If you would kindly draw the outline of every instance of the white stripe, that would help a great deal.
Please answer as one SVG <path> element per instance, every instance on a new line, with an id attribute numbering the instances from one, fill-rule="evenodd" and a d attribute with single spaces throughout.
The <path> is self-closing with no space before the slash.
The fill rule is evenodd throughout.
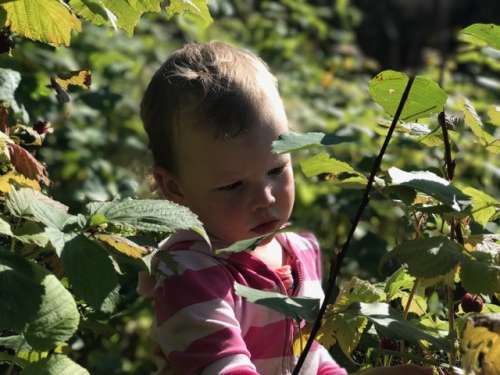
<path id="1" fill-rule="evenodd" d="M 234 317 L 233 307 L 223 299 L 215 299 L 213 300 L 190 305 L 178 311 L 171 317 L 159 325 L 154 327 L 157 340 L 163 351 L 167 353 L 174 351 L 183 351 L 193 342 L 227 327 L 239 330 L 240 328 L 239 322 Z"/>
<path id="2" fill-rule="evenodd" d="M 165 255 L 170 257 L 175 265 L 174 268 L 166 262 L 160 259 L 158 265 L 158 270 L 161 275 L 169 277 L 176 275 L 182 275 L 186 270 L 197 271 L 220 265 L 222 264 L 209 255 L 204 254 L 188 250 L 178 250 Z"/>
<path id="3" fill-rule="evenodd" d="M 223 371 L 227 371 L 238 366 L 244 365 L 248 365 L 252 370 L 256 371 L 256 368 L 247 356 L 242 354 L 233 355 L 219 359 L 207 367 L 205 367 L 201 373 L 201 375 L 209 375 L 218 374 Z"/>

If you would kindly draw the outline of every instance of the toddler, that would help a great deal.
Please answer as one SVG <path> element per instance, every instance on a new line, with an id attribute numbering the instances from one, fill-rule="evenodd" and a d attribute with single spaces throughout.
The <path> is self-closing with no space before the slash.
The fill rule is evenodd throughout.
<path id="1" fill-rule="evenodd" d="M 236 241 L 271 233 L 287 224 L 294 204 L 294 178 L 289 154 L 277 155 L 271 151 L 272 142 L 288 130 L 287 119 L 275 79 L 263 61 L 251 53 L 220 42 L 189 44 L 174 52 L 152 78 L 142 101 L 141 114 L 154 160 L 154 178 L 164 198 L 188 207 L 200 217 L 211 239 L 212 248 L 196 233 L 187 231 L 177 232 L 161 244 L 161 251 L 169 251 L 176 264 L 175 268 L 158 259 L 154 284 L 150 285 L 143 279 L 140 288 L 143 293 L 153 297 L 155 308 L 154 334 L 163 356 L 176 374 L 270 375 L 291 374 L 297 359 L 291 350 L 299 329 L 297 323 L 278 312 L 249 302 L 234 293 L 234 281 L 250 287 L 296 296 L 322 297 L 319 246 L 313 235 L 306 233 L 281 233 L 269 237 L 254 250 L 231 254 L 214 255 L 213 249 L 225 247 Z M 343 375 L 347 372 L 337 365 L 325 348 L 317 343 L 311 348 L 301 374 Z M 404 366 L 405 375 L 427 373 L 418 367 Z"/>

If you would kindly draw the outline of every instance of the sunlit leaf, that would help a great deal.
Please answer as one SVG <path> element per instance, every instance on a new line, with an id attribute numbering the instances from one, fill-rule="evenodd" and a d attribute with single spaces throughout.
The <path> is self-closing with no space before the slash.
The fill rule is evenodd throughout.
<path id="1" fill-rule="evenodd" d="M 337 136 L 332 134 L 326 134 L 319 132 L 298 133 L 290 132 L 280 135 L 278 140 L 274 141 L 272 145 L 273 152 L 280 154 L 294 151 L 320 145 L 327 146 L 354 140 L 352 137 Z"/>
<path id="2" fill-rule="evenodd" d="M 422 76 L 417 76 L 411 88 L 408 98 L 401 115 L 401 120 L 405 122 L 419 118 L 425 117 L 442 111 L 448 95 L 433 81 Z M 371 80 L 369 84 L 369 88 L 370 94 L 375 102 L 382 106 L 390 116 L 394 116 L 409 78 L 406 74 L 391 70 L 387 70 L 380 73 Z"/>
<path id="3" fill-rule="evenodd" d="M 65 342 L 72 337 L 78 327 L 80 317 L 73 297 L 60 282 L 57 277 L 43 270 L 39 269 L 39 273 L 42 279 L 41 283 L 45 291 L 42 297 L 42 302 L 38 309 L 36 317 L 26 326 L 25 335 L 28 343 L 35 349 L 39 351 L 46 351 L 52 349 L 58 344 Z"/>
<path id="4" fill-rule="evenodd" d="M 422 340 L 429 342 L 437 348 L 444 350 L 449 350 L 449 343 L 444 339 L 436 337 L 429 333 L 426 327 L 415 322 L 403 319 L 396 311 L 390 308 L 388 304 L 382 303 L 361 303 L 348 310 L 352 313 L 357 312 L 366 317 L 374 323 L 378 331 L 385 337 L 403 339 L 413 343 L 418 343 Z"/>
<path id="5" fill-rule="evenodd" d="M 420 316 L 424 315 L 427 311 L 427 301 L 425 295 L 417 294 L 417 293 L 413 295 L 411 302 L 409 306 L 408 311 L 417 315 Z M 407 305 L 411 294 L 406 292 L 401 295 L 401 304 L 404 309 Z M 422 290 L 419 292 L 422 293 Z"/>
<path id="6" fill-rule="evenodd" d="M 291 297 L 275 292 L 264 291 L 248 287 L 235 282 L 234 286 L 236 294 L 247 299 L 250 302 L 262 305 L 285 314 L 285 315 L 294 319 L 304 319 L 310 321 L 315 319 L 319 310 L 320 299 L 304 297 Z"/>
<path id="7" fill-rule="evenodd" d="M 475 189 L 471 187 L 467 187 L 462 189 L 463 192 L 468 195 L 472 198 L 472 215 L 475 221 L 484 227 L 496 213 L 497 207 L 500 207 L 500 202 L 493 197 L 487 194 L 482 191 Z"/>
<path id="8" fill-rule="evenodd" d="M 362 335 L 368 323 L 368 319 L 366 317 L 345 312 L 346 313 L 332 313 L 332 310 L 327 310 L 321 327 L 318 333 L 318 340 L 326 347 L 330 347 L 337 342 L 344 354 L 350 358 L 353 351 L 358 345 Z"/>
<path id="9" fill-rule="evenodd" d="M 500 126 L 500 105 L 492 105 L 488 107 L 487 113 L 491 124 L 498 126 Z"/>
<path id="10" fill-rule="evenodd" d="M 479 46 L 489 46 L 498 50 L 500 50 L 500 26 L 493 24 L 475 23 L 461 30 L 459 34 L 459 38 Z"/>
<path id="11" fill-rule="evenodd" d="M 181 14 L 188 13 L 197 17 L 201 21 L 200 24 L 202 27 L 206 27 L 210 25 L 213 21 L 208 8 L 207 4 L 207 0 L 171 0 L 167 9 L 166 8 L 167 17 L 170 18 L 177 14 Z"/>
<path id="12" fill-rule="evenodd" d="M 146 248 L 139 245 L 128 239 L 127 238 L 112 234 L 96 234 L 95 237 L 101 241 L 107 244 L 120 253 L 133 258 L 140 258 L 150 253 Z"/>
<path id="13" fill-rule="evenodd" d="M 303 172 L 307 177 L 311 177 L 320 175 L 324 175 L 328 176 L 327 180 L 332 183 L 339 184 L 344 184 L 344 186 L 360 187 L 361 188 L 366 186 L 367 180 L 365 176 L 356 170 L 347 163 L 336 159 L 329 156 L 329 154 L 325 152 L 320 152 L 312 157 L 301 162 L 300 165 Z"/>
<path id="14" fill-rule="evenodd" d="M 0 6 L 4 8 L 7 13 L 7 18 L 6 25 L 14 32 L 26 38 L 58 46 L 69 46 L 72 31 L 81 31 L 81 24 L 77 17 L 74 16 L 66 6 L 57 0 L 18 0 L 4 3 Z"/>
<path id="15" fill-rule="evenodd" d="M 160 8 L 161 0 L 102 0 L 98 1 L 92 0 L 71 0 L 71 5 L 77 14 L 89 21 L 97 25 L 107 24 L 108 23 L 113 26 L 113 24 L 125 31 L 132 37 L 134 29 L 141 16 L 145 12 L 159 12 Z"/>
<path id="16" fill-rule="evenodd" d="M 482 145 L 486 147 L 487 150 L 495 154 L 500 153 L 500 141 L 493 136 L 484 129 L 482 121 L 480 117 L 476 111 L 473 105 L 469 100 L 465 98 L 463 102 L 464 116 L 464 122 L 468 125 L 475 136 L 478 137 Z"/>
<path id="17" fill-rule="evenodd" d="M 385 291 L 386 292 L 388 301 L 390 301 L 400 296 L 401 291 L 406 290 L 411 290 L 415 281 L 415 277 L 411 276 L 408 272 L 406 267 L 402 266 L 395 272 L 390 276 L 386 282 Z"/>
<path id="18" fill-rule="evenodd" d="M 203 226 L 195 214 L 185 207 L 166 200 L 140 200 L 124 199 L 126 200 L 107 202 L 97 202 L 87 205 L 91 215 L 100 214 L 107 218 L 109 223 L 126 225 L 139 230 L 150 232 L 156 232 L 171 233 L 177 230 L 186 229 L 194 230 L 198 233 L 209 243 L 208 237 L 203 228 Z"/>
<path id="19" fill-rule="evenodd" d="M 65 355 L 59 354 L 54 354 L 49 357 L 36 362 L 31 364 L 27 367 L 22 370 L 21 375 L 91 375 L 87 370 L 76 363 Z"/>
<path id="20" fill-rule="evenodd" d="M 334 306 L 334 311 L 343 311 L 351 304 L 357 302 L 365 302 L 367 303 L 384 301 L 386 298 L 385 292 L 368 281 L 362 280 L 356 277 L 352 277 L 349 281 L 343 284 L 336 299 Z"/>
<path id="21" fill-rule="evenodd" d="M 445 237 L 439 236 L 430 238 L 406 241 L 394 248 L 388 255 L 394 257 L 403 263 L 407 263 L 409 272 L 412 276 L 429 278 L 447 274 L 449 272 L 463 260 L 463 253 L 465 250 L 461 246 Z"/>
<path id="22" fill-rule="evenodd" d="M 30 218 L 49 226 L 62 230 L 66 223 L 75 217 L 67 213 L 67 207 L 62 204 L 39 192 L 28 188 L 22 188 L 18 190 L 13 189 L 7 196 L 6 204 L 12 214 L 21 217 Z"/>
<path id="23" fill-rule="evenodd" d="M 470 202 L 470 198 L 448 181 L 428 171 L 423 171 L 407 172 L 392 166 L 388 171 L 393 185 L 400 185 L 407 186 L 425 194 L 429 195 L 452 208 L 456 211 L 461 211 L 463 206 L 467 206 Z"/>
<path id="24" fill-rule="evenodd" d="M 31 222 L 27 221 L 18 227 L 14 230 L 14 235 L 16 239 L 25 244 L 32 244 L 37 246 L 43 248 L 47 245 L 49 240 L 44 231 L 41 225 L 35 222 Z"/>

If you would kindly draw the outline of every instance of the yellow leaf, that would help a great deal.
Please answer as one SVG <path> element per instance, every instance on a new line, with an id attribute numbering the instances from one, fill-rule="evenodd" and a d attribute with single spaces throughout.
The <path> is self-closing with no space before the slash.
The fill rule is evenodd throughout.
<path id="1" fill-rule="evenodd" d="M 67 90 L 70 85 L 79 86 L 89 90 L 91 83 L 91 72 L 85 69 L 85 70 L 66 72 L 68 73 L 60 73 L 54 78 L 55 82 L 65 90 Z"/>
<path id="2" fill-rule="evenodd" d="M 488 108 L 487 113 L 491 123 L 497 126 L 500 126 L 500 105 L 492 105 Z"/>
<path id="3" fill-rule="evenodd" d="M 105 234 L 97 234 L 95 237 L 112 247 L 119 252 L 130 257 L 135 258 L 140 258 L 148 254 L 150 251 L 146 248 L 136 244 L 133 242 L 123 237 L 117 235 Z"/>
<path id="4" fill-rule="evenodd" d="M 46 43 L 56 46 L 69 46 L 72 31 L 81 31 L 81 23 L 79 19 L 75 17 L 63 3 L 57 0 L 17 0 L 0 5 L 6 12 L 6 26 L 10 27 L 11 31 L 29 39 Z"/>
<path id="5" fill-rule="evenodd" d="M 39 183 L 35 180 L 30 179 L 25 177 L 17 172 L 11 171 L 4 175 L 0 176 L 0 192 L 4 193 L 8 193 L 11 191 L 13 182 L 18 185 L 26 187 L 30 187 L 35 190 L 40 191 L 40 187 Z"/>
<path id="6" fill-rule="evenodd" d="M 462 345 L 462 349 L 464 353 L 462 360 L 462 364 L 465 370 L 466 374 L 476 374 L 489 375 L 500 374 L 500 314 L 483 314 L 475 316 L 468 320 L 463 336 Z"/>

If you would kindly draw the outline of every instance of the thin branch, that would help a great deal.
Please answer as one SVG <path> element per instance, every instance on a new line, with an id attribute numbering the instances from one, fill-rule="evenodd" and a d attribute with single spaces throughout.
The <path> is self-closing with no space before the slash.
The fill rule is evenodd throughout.
<path id="1" fill-rule="evenodd" d="M 321 327 L 322 319 L 326 310 L 329 300 L 333 293 L 336 279 L 339 273 L 341 265 L 362 215 L 369 201 L 369 196 L 376 174 L 380 167 L 384 155 L 401 114 L 408 97 L 410 90 L 415 78 L 412 74 L 409 78 L 386 137 L 372 168 L 364 194 L 346 241 L 337 257 L 332 257 L 328 284 L 324 299 L 317 317 L 314 323 L 309 337 L 303 352 L 302 352 L 294 369 L 292 375 L 298 375 L 301 368 L 311 347 L 316 335 Z"/>

